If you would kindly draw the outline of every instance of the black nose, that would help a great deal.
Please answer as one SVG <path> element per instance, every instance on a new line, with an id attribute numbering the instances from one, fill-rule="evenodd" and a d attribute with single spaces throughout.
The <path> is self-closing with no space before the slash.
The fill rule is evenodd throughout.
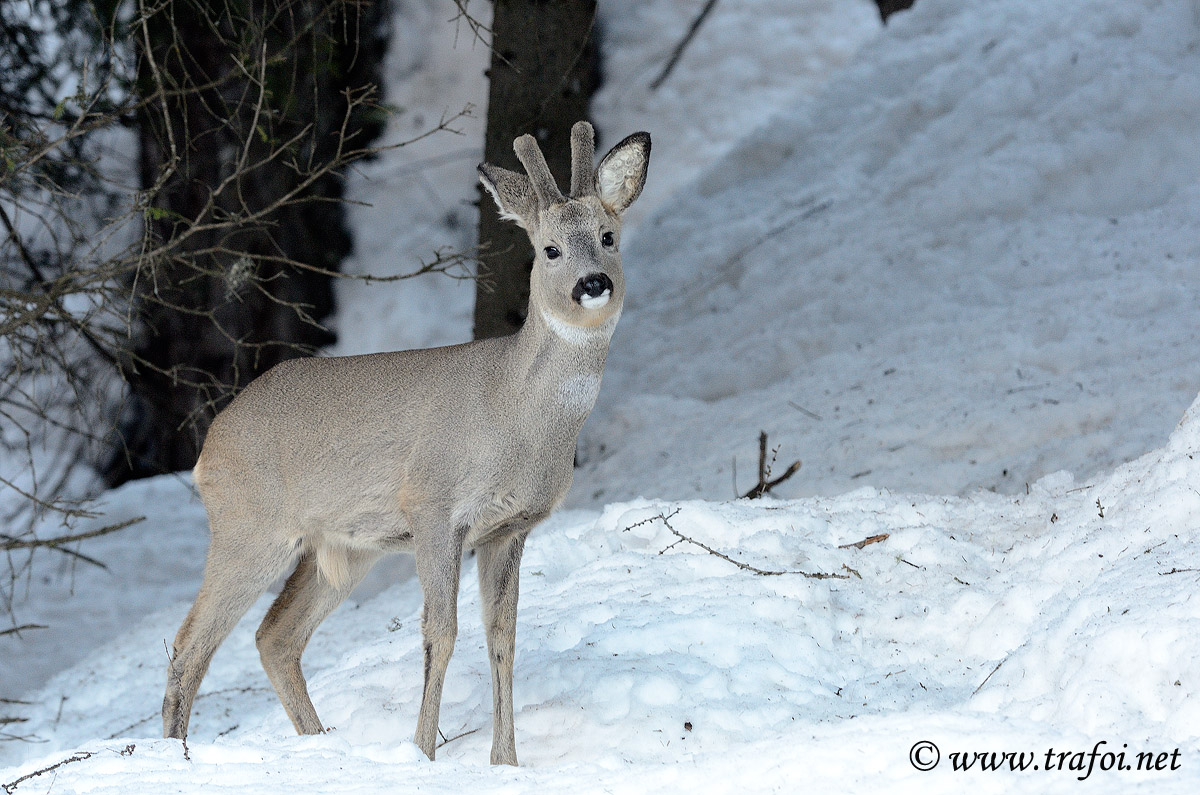
<path id="1" fill-rule="evenodd" d="M 594 273 L 579 279 L 572 292 L 572 298 L 577 302 L 582 302 L 584 296 L 591 298 L 601 297 L 606 291 L 611 293 L 613 286 L 611 279 L 606 274 L 600 273 Z"/>

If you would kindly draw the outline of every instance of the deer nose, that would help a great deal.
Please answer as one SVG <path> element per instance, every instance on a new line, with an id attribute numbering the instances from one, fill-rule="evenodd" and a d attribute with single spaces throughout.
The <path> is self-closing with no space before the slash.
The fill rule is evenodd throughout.
<path id="1" fill-rule="evenodd" d="M 613 286 L 611 279 L 604 273 L 593 273 L 579 279 L 572 292 L 572 298 L 584 308 L 598 308 L 605 305 L 611 297 Z"/>

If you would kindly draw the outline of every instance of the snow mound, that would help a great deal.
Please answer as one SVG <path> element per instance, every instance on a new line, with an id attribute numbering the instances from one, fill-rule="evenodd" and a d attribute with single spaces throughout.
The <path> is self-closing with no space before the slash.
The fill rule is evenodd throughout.
<path id="1" fill-rule="evenodd" d="M 163 640 L 173 632 L 187 605 L 175 605 L 51 681 L 28 708 L 22 730 L 43 744 L 3 744 L 5 782 L 83 750 L 96 755 L 57 770 L 58 791 L 128 792 L 131 788 L 273 792 L 286 785 L 354 793 L 401 782 L 448 792 L 467 786 L 499 791 L 517 786 L 655 792 L 722 781 L 753 790 L 805 782 L 818 790 L 867 784 L 961 792 L 952 773 L 920 773 L 909 764 L 908 749 L 920 740 L 936 742 L 943 756 L 981 751 L 1089 751 L 1101 740 L 1134 754 L 1196 747 L 1200 699 L 1191 669 L 1200 651 L 1200 601 L 1194 594 L 1200 554 L 1195 528 L 1200 525 L 1200 403 L 1197 399 L 1164 448 L 1081 486 L 1063 472 L 1047 477 L 1017 496 L 927 497 L 864 488 L 839 497 L 763 502 L 638 501 L 558 514 L 532 536 L 523 568 L 515 691 L 520 771 L 488 768 L 490 683 L 472 562 L 466 563 L 458 644 L 446 684 L 441 731 L 450 739 L 431 766 L 409 741 L 420 699 L 419 591 L 411 581 L 357 607 L 342 608 L 323 625 L 305 657 L 311 691 L 331 734 L 297 739 L 257 663 L 252 630 L 269 602 L 264 598 L 219 652 L 199 697 L 186 759 L 181 744 L 157 739 Z M 1200 772 L 1190 764 L 1173 770 L 1095 772 L 1093 786 L 1110 793 L 1145 784 L 1181 792 L 1200 784 Z M 1025 773 L 1053 788 L 1071 786 L 1083 772 L 1065 768 Z M 980 782 L 985 791 L 1005 791 L 1004 775 Z"/>
<path id="2" fill-rule="evenodd" d="M 596 413 L 584 434 L 588 480 L 607 484 L 603 494 L 577 494 L 575 505 L 650 494 L 674 498 L 731 496 L 730 458 L 740 453 L 744 473 L 753 470 L 757 432 L 766 428 L 786 459 L 804 458 L 804 473 L 782 488 L 789 495 L 837 493 L 864 483 L 934 493 L 966 493 L 980 487 L 1013 493 L 1061 467 L 1085 476 L 1105 471 L 1160 444 L 1200 385 L 1196 351 L 1200 326 L 1200 283 L 1193 277 L 1200 254 L 1200 11 L 1187 0 L 1058 3 L 1051 0 L 1006 0 L 984 4 L 922 0 L 866 46 L 818 97 L 749 136 L 643 228 L 625 253 L 629 294 Z"/>

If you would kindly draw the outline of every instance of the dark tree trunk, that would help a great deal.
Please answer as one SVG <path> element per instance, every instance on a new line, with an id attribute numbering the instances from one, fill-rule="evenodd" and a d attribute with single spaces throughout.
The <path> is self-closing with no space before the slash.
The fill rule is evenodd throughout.
<path id="1" fill-rule="evenodd" d="M 599 84 L 599 61 L 595 23 L 596 0 L 494 0 L 493 37 L 484 160 L 522 173 L 512 148 L 513 140 L 526 132 L 535 135 L 560 186 L 570 185 L 570 128 L 576 121 L 587 118 L 590 99 Z M 474 319 L 474 337 L 483 338 L 512 334 L 523 324 L 527 311 L 532 254 L 525 232 L 511 222 L 500 220 L 492 198 L 482 195 L 479 232 L 481 250 Z"/>
<path id="2" fill-rule="evenodd" d="M 910 8 L 916 0 L 875 0 L 880 12 L 882 21 L 886 24 L 888 17 L 892 14 Z"/>
<path id="3" fill-rule="evenodd" d="M 110 482 L 193 467 L 210 420 L 238 390 L 275 363 L 333 342 L 335 336 L 319 323 L 334 310 L 331 276 L 351 249 L 337 168 L 321 174 L 324 165 L 339 161 L 344 148 L 362 148 L 383 129 L 382 116 L 350 103 L 344 91 L 378 84 L 386 43 L 387 0 L 357 3 L 344 0 L 168 0 L 148 19 L 149 52 L 142 42 L 139 89 L 151 99 L 164 84 L 169 98 L 151 100 L 139 118 L 141 183 L 148 192 L 150 239 L 164 251 L 139 272 L 134 299 L 140 334 L 126 368 L 132 395 L 121 422 L 117 448 L 107 471 Z M 267 58 L 262 92 L 258 80 L 263 52 Z M 211 231 L 196 232 L 197 225 L 212 225 Z M 346 140 L 339 133 L 348 116 Z M 290 192 L 296 196 L 271 209 Z"/>

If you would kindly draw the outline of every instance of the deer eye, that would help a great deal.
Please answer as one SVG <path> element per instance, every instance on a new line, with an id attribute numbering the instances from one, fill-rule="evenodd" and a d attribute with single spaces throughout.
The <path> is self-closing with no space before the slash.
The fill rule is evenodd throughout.
<path id="1" fill-rule="evenodd" d="M 547 258 L 552 260 L 558 258 L 561 253 L 558 248 L 553 246 L 549 246 L 544 249 Z"/>
<path id="2" fill-rule="evenodd" d="M 612 232 L 604 232 L 601 238 L 602 245 L 606 247 L 612 247 L 614 244 L 614 237 Z"/>

